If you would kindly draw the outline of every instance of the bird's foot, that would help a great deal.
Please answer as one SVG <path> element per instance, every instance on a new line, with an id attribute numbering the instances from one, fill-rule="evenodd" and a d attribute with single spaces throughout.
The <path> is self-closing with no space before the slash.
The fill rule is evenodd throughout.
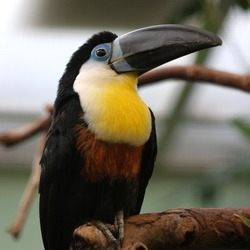
<path id="1" fill-rule="evenodd" d="M 114 236 L 116 233 L 114 227 L 111 226 L 111 225 L 103 223 L 104 222 L 98 221 L 91 221 L 90 223 L 92 224 L 102 232 L 106 237 L 110 243 L 115 245 L 117 249 L 117 240 L 115 236 Z"/>
<path id="2" fill-rule="evenodd" d="M 108 224 L 106 224 L 100 221 L 91 221 L 90 223 L 99 229 L 106 237 L 110 243 L 115 245 L 116 248 L 118 248 L 118 246 L 122 248 L 124 239 L 124 213 L 121 209 L 121 211 L 119 211 L 115 214 L 114 223 L 114 227 Z"/>
<path id="3" fill-rule="evenodd" d="M 122 248 L 124 239 L 124 212 L 121 210 L 117 212 L 114 219 L 114 227 L 117 234 L 117 239 L 119 242 L 121 248 Z"/>

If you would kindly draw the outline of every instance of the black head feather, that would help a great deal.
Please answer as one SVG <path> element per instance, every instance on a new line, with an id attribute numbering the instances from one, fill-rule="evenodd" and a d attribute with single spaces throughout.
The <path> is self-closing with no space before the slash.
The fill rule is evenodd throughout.
<path id="1" fill-rule="evenodd" d="M 106 31 L 104 31 L 94 35 L 84 44 L 78 48 L 78 50 L 74 52 L 70 60 L 67 65 L 64 73 L 62 77 L 59 82 L 59 86 L 58 90 L 57 97 L 55 104 L 55 110 L 68 98 L 73 95 L 77 95 L 76 94 L 73 90 L 73 84 L 77 76 L 82 65 L 89 59 L 92 49 L 98 45 L 104 43 L 110 43 L 114 41 L 117 37 L 117 35 L 113 33 Z"/>
<path id="2" fill-rule="evenodd" d="M 67 73 L 67 71 L 71 72 L 76 70 L 78 75 L 81 65 L 89 59 L 92 49 L 98 45 L 104 43 L 110 43 L 114 41 L 117 36 L 117 35 L 107 31 L 105 31 L 94 35 L 73 54 L 68 64 L 67 65 L 65 73 Z"/>

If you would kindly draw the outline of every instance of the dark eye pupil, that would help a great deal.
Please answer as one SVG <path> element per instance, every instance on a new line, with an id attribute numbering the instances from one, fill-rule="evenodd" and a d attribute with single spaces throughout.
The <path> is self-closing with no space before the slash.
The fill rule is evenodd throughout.
<path id="1" fill-rule="evenodd" d="M 106 54 L 107 53 L 105 49 L 97 49 L 96 51 L 96 55 L 99 57 L 104 57 Z"/>

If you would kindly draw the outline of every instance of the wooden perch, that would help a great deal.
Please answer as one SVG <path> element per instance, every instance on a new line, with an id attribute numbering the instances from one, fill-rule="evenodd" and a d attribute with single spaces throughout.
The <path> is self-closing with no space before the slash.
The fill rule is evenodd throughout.
<path id="1" fill-rule="evenodd" d="M 216 84 L 222 86 L 232 87 L 238 89 L 248 92 L 250 92 L 250 76 L 244 76 L 215 70 L 200 66 L 176 66 L 172 67 L 162 67 L 150 71 L 139 77 L 138 84 L 140 87 L 154 83 L 163 80 L 171 79 L 173 78 L 178 79 L 191 80 Z M 21 228 L 22 230 L 30 206 L 37 189 L 40 169 L 39 168 L 38 159 L 42 153 L 44 146 L 44 138 L 42 138 L 34 157 L 33 169 L 24 194 L 22 200 L 19 210 L 18 210 L 15 222 L 8 230 L 15 238 L 20 234 Z M 0 143 L 6 146 L 13 146 L 39 133 L 43 133 L 43 137 L 51 123 L 51 117 L 53 110 L 53 105 L 47 105 L 46 109 L 48 113 L 25 126 L 12 132 L 0 133 Z"/>
<path id="2" fill-rule="evenodd" d="M 131 250 L 154 250 L 165 249 L 178 250 L 183 249 L 187 250 L 225 249 L 250 249 L 250 229 L 245 223 L 243 219 L 250 218 L 250 208 L 230 209 L 232 208 L 225 209 L 213 208 L 211 209 L 178 209 L 168 210 L 163 212 L 138 215 L 130 217 L 125 223 L 125 236 L 122 249 Z M 97 228 L 90 223 L 88 223 L 74 230 L 74 241 L 71 250 L 99 249 L 112 250 L 116 249 Z"/>

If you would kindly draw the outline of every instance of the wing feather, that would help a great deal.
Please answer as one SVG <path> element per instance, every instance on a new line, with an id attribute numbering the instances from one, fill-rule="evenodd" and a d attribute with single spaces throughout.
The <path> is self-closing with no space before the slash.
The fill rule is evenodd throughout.
<path id="1" fill-rule="evenodd" d="M 76 161 L 76 153 L 74 147 L 74 131 L 73 129 L 76 123 L 79 122 L 79 117 L 82 112 L 77 95 L 75 98 L 69 98 L 65 104 L 60 107 L 60 110 L 55 111 L 53 122 L 49 131 L 41 161 L 41 166 L 42 170 L 41 173 L 39 190 L 40 194 L 40 220 L 42 236 L 45 248 L 46 249 L 65 249 L 55 245 L 51 246 L 51 244 L 58 244 L 52 242 L 62 242 L 62 221 L 59 220 L 60 216 L 58 216 L 61 212 L 64 205 L 65 199 L 64 197 L 67 192 L 67 181 L 68 171 L 75 171 L 71 169 L 78 165 L 73 163 Z M 53 235 L 54 240 L 49 239 Z"/>
<path id="2" fill-rule="evenodd" d="M 152 124 L 152 128 L 150 136 L 148 140 L 145 145 L 143 152 L 141 166 L 141 171 L 139 183 L 139 189 L 137 203 L 136 210 L 136 214 L 139 214 L 143 201 L 146 189 L 147 186 L 150 178 L 151 178 L 153 171 L 156 157 L 157 153 L 157 140 L 156 136 L 155 119 L 153 112 L 149 109 L 151 113 Z"/>

